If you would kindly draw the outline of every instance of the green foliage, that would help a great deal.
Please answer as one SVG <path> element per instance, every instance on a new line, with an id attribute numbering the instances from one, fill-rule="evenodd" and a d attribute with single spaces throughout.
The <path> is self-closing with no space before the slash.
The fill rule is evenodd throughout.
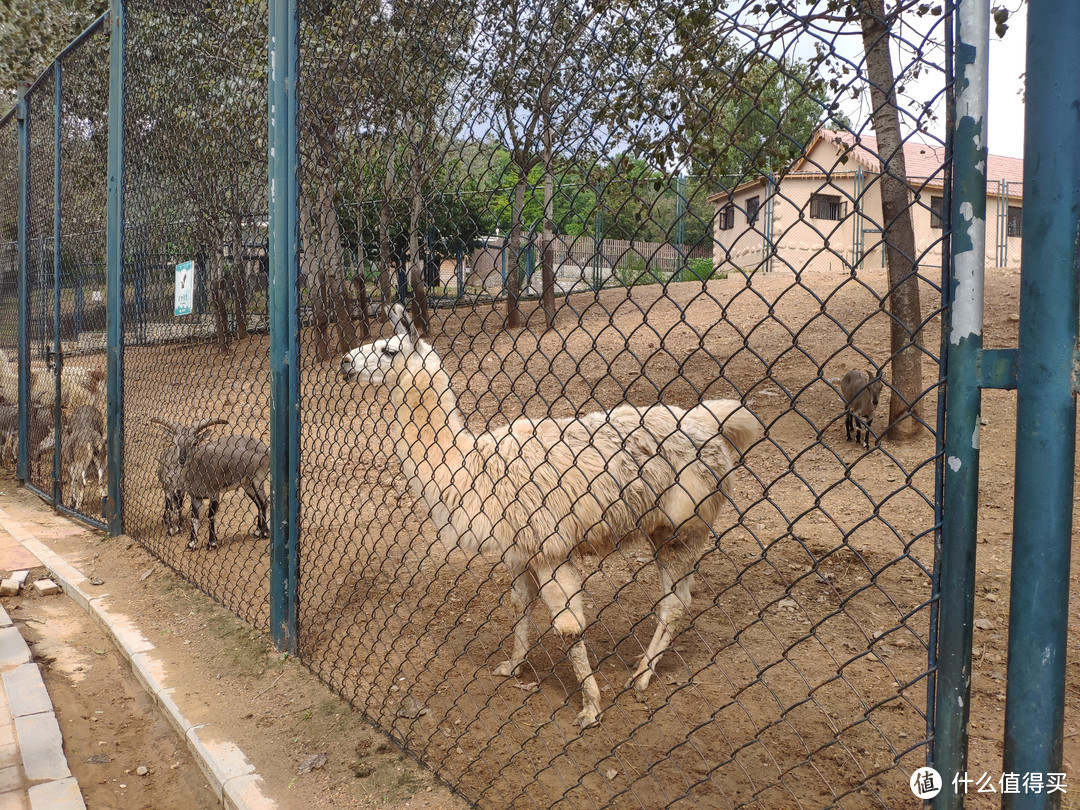
<path id="1" fill-rule="evenodd" d="M 84 30 L 109 7 L 109 0 L 0 0 L 0 116 L 13 106 L 17 96 L 17 82 L 31 81 L 38 77 L 67 43 Z"/>
<path id="2" fill-rule="evenodd" d="M 708 258 L 692 259 L 672 276 L 671 282 L 695 281 L 699 282 L 726 279 L 728 275 L 727 272 L 721 271 L 714 266 L 712 259 Z"/>

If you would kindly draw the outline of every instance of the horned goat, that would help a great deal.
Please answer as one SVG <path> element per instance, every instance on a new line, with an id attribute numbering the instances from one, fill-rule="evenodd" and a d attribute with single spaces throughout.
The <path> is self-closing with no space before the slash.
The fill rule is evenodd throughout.
<path id="1" fill-rule="evenodd" d="M 630 537 L 644 535 L 654 547 L 662 588 L 655 634 L 629 682 L 639 693 L 645 690 L 683 615 L 689 612 L 693 572 L 707 546 L 712 522 L 731 491 L 731 473 L 745 451 L 762 435 L 758 420 L 736 400 L 708 400 L 689 410 L 663 405 L 647 407 L 620 406 L 611 411 L 560 419 L 520 419 L 500 429 L 477 435 L 467 430 L 439 355 L 420 335 L 399 304 L 390 313 L 397 335 L 362 346 L 342 357 L 340 376 L 388 388 L 396 412 L 395 449 L 412 489 L 426 503 L 442 541 L 506 562 L 513 574 L 512 599 L 518 612 L 511 658 L 493 671 L 502 677 L 518 673 L 530 645 L 528 610 L 538 595 L 549 609 L 555 630 L 562 635 L 581 687 L 583 707 L 577 718 L 583 729 L 599 721 L 599 690 L 585 649 L 582 577 L 572 559 L 575 552 L 605 554 Z"/>
<path id="2" fill-rule="evenodd" d="M 883 384 L 881 377 L 872 378 L 872 374 L 860 369 L 850 369 L 841 380 L 841 392 L 845 402 L 845 428 L 847 441 L 851 441 L 853 426 L 855 430 L 855 440 L 858 445 L 861 441 L 864 448 L 869 449 L 870 428 L 875 410 L 878 405 Z"/>
<path id="3" fill-rule="evenodd" d="M 106 466 L 106 441 L 104 420 L 100 410 L 92 405 L 83 405 L 75 409 L 62 432 L 60 452 L 62 473 L 66 473 L 70 488 L 72 507 L 77 510 L 81 509 L 87 485 L 87 474 L 92 464 L 96 468 L 98 488 L 101 492 Z M 55 433 L 43 441 L 38 450 L 39 455 L 51 450 L 55 451 Z"/>
<path id="4" fill-rule="evenodd" d="M 211 426 L 229 423 L 223 419 L 207 419 L 189 427 L 156 417 L 150 420 L 170 430 L 172 442 L 165 447 L 159 463 L 158 476 L 165 493 L 165 510 L 164 521 L 170 536 L 180 532 L 184 495 L 190 495 L 192 518 L 187 550 L 196 550 L 202 501 L 208 499 L 209 548 L 216 548 L 218 544 L 215 519 L 222 493 L 242 487 L 257 509 L 255 537 L 268 537 L 268 502 L 265 487 L 269 479 L 269 447 L 259 439 L 244 435 L 229 435 L 207 441 L 203 435 Z"/>
<path id="5" fill-rule="evenodd" d="M 53 423 L 53 411 L 52 407 L 32 405 L 28 414 L 28 430 L 27 434 L 28 458 L 37 460 L 42 444 L 50 433 Z M 0 409 L 0 462 L 10 456 L 17 459 L 18 448 L 18 404 L 1 404 Z"/>

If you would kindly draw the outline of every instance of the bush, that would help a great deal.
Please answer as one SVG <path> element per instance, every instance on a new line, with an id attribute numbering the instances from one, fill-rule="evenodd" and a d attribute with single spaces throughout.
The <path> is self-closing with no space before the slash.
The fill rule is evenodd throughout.
<path id="1" fill-rule="evenodd" d="M 634 257 L 626 261 L 624 265 L 616 268 L 616 273 L 620 286 L 629 287 L 640 285 L 663 283 L 664 279 L 658 272 L 647 267 L 645 260 L 639 257 Z"/>
<path id="2" fill-rule="evenodd" d="M 672 282 L 695 281 L 702 282 L 727 278 L 727 272 L 718 270 L 713 264 L 712 259 L 708 258 L 691 259 L 687 264 L 674 274 L 671 279 Z"/>

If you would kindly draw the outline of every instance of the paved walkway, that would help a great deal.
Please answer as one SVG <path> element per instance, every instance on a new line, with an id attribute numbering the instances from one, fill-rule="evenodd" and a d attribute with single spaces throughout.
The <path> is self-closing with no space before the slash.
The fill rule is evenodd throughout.
<path id="1" fill-rule="evenodd" d="M 79 787 L 69 768 L 63 748 L 63 740 L 50 698 L 38 667 L 33 661 L 28 646 L 4 609 L 0 607 L 0 768 L 0 810 L 86 810 Z M 0 571 L 11 572 L 39 567 L 42 562 L 7 532 L 0 528 Z"/>

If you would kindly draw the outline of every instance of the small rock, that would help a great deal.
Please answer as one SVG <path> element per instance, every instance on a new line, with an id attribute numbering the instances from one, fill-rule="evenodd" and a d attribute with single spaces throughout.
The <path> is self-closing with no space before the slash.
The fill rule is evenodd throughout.
<path id="1" fill-rule="evenodd" d="M 1008 321 L 1014 323 L 1019 322 L 1020 318 L 1019 314 L 1010 314 L 1008 317 Z"/>
<path id="2" fill-rule="evenodd" d="M 989 619 L 983 618 L 979 618 L 974 621 L 974 626 L 979 629 L 984 630 L 990 630 L 994 628 L 993 623 Z"/>
<path id="3" fill-rule="evenodd" d="M 19 590 L 19 585 L 14 579 L 4 579 L 0 581 L 0 596 L 13 596 L 18 594 Z"/>
<path id="4" fill-rule="evenodd" d="M 104 581 L 96 577 L 92 577 L 89 579 L 89 583 L 94 586 L 100 586 L 104 584 Z"/>
<path id="5" fill-rule="evenodd" d="M 108 764 L 112 758 L 105 754 L 97 754 L 85 758 L 84 762 L 91 764 Z"/>
<path id="6" fill-rule="evenodd" d="M 875 662 L 879 661 L 878 657 L 875 653 L 871 652 L 866 655 L 868 661 Z"/>
<path id="7" fill-rule="evenodd" d="M 301 762 L 298 769 L 298 774 L 303 774 L 324 767 L 328 761 L 328 753 L 319 753 L 308 757 Z"/>
<path id="8" fill-rule="evenodd" d="M 793 599 L 782 599 L 777 603 L 780 608 L 793 611 L 797 609 L 798 605 Z"/>
<path id="9" fill-rule="evenodd" d="M 614 779 L 618 776 L 618 772 L 616 769 L 612 768 L 605 771 L 605 776 L 609 781 Z"/>
<path id="10" fill-rule="evenodd" d="M 152 565 L 152 567 L 146 571 L 140 576 L 139 581 L 141 582 L 146 580 L 150 576 L 151 576 L 155 569 Z"/>
<path id="11" fill-rule="evenodd" d="M 420 706 L 418 702 L 411 695 L 407 695 L 402 701 L 399 709 L 396 715 L 409 719 L 413 719 L 428 713 L 429 710 Z"/>
<path id="12" fill-rule="evenodd" d="M 146 776 L 149 772 L 149 767 L 142 765 L 136 768 L 136 774 L 140 776 Z"/>
<path id="13" fill-rule="evenodd" d="M 34 587 L 40 596 L 54 595 L 60 593 L 60 587 L 50 579 L 42 579 L 34 582 Z"/>
<path id="14" fill-rule="evenodd" d="M 985 597 L 987 601 L 992 602 L 996 602 L 997 598 L 996 594 L 992 593 L 988 593 Z"/>

